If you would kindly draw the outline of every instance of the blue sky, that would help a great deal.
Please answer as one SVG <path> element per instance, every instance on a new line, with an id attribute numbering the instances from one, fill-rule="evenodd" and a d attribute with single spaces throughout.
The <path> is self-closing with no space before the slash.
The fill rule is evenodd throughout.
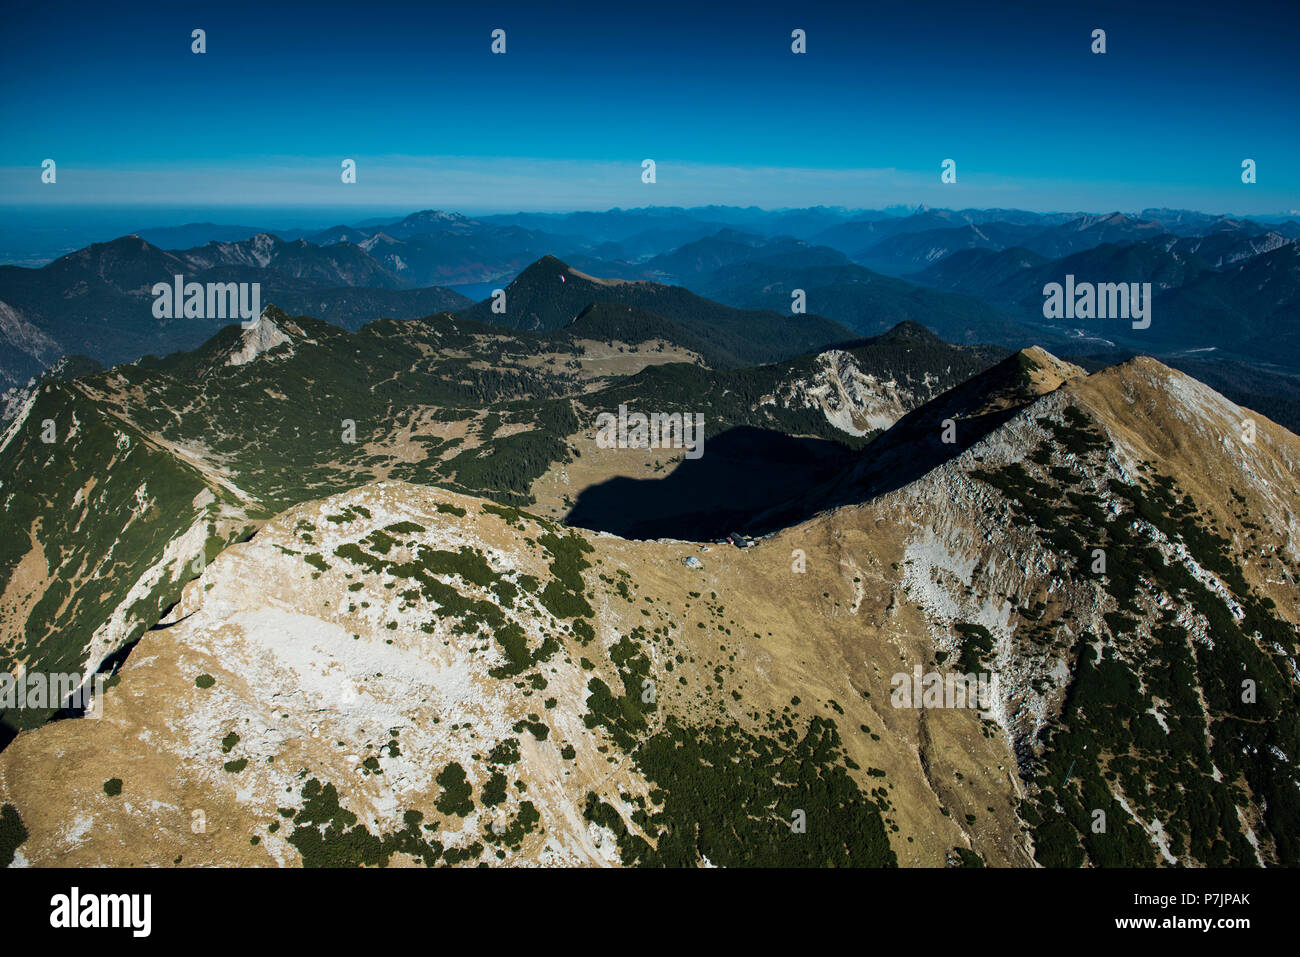
<path id="1" fill-rule="evenodd" d="M 822 204 L 872 208 L 900 204 L 1099 211 L 1164 206 L 1264 215 L 1300 208 L 1300 4 L 979 3 L 726 5 L 654 3 L 476 5 L 386 4 L 44 4 L 6 10 L 0 49 L 0 205 L 328 206 L 338 208 L 564 209 L 724 203 L 773 207 Z M 1258 161 L 1258 184 L 1240 183 L 1240 163 L 1246 156 Z M 58 183 L 40 183 L 40 162 L 49 156 L 58 162 Z M 490 30 L 507 30 L 507 55 L 490 55 Z M 807 30 L 808 54 L 790 53 L 790 30 Z M 341 159 L 357 160 L 357 184 L 339 182 Z M 1089 52 L 1091 30 L 1107 29 L 1107 54 Z M 206 29 L 208 53 L 191 54 L 190 31 Z M 657 160 L 658 183 L 641 183 L 642 159 Z M 958 183 L 940 183 L 940 163 L 956 159 Z"/>

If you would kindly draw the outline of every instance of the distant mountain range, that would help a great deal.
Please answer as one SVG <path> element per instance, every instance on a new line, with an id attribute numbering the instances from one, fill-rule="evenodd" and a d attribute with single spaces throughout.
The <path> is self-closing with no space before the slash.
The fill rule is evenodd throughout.
<path id="1" fill-rule="evenodd" d="M 1300 327 L 1300 246 L 1272 232 L 1226 244 L 1205 240 L 1174 239 L 1118 245 L 1109 242 L 1050 262 L 1021 247 L 1004 250 L 966 250 L 954 254 L 915 276 L 918 281 L 944 290 L 968 292 L 1054 338 L 1071 334 L 1136 349 L 1168 353 L 1215 351 L 1300 372 L 1300 353 L 1294 346 Z M 1155 297 L 1150 328 L 1138 331 L 1124 318 L 1077 320 L 1065 326 L 1042 318 L 1043 285 L 1062 282 L 1070 274 L 1076 282 L 1151 283 Z M 1202 250 L 1214 256 L 1213 260 L 1202 257 Z"/>
<path id="2" fill-rule="evenodd" d="M 193 318 L 158 319 L 153 315 L 151 287 L 181 274 L 187 282 L 260 282 L 262 303 L 274 302 L 293 312 L 312 313 L 349 329 L 384 314 L 405 318 L 464 307 L 470 300 L 446 288 L 405 289 L 402 280 L 358 247 L 347 245 L 320 247 L 302 240 L 286 241 L 263 233 L 243 241 L 214 243 L 193 249 L 171 252 L 156 248 L 136 235 L 96 244 L 36 269 L 0 265 L 0 340 L 6 347 L 0 362 L 0 387 L 13 387 L 38 374 L 60 355 L 83 354 L 107 365 L 198 346 L 231 319 Z"/>
<path id="3" fill-rule="evenodd" d="M 471 217 L 430 209 L 396 219 L 272 234 L 254 227 L 202 224 L 154 230 L 81 249 L 39 268 L 0 267 L 0 389 L 20 386 L 66 355 L 82 355 L 106 365 L 198 346 L 223 323 L 218 320 L 157 320 L 150 311 L 150 287 L 179 274 L 198 282 L 260 282 L 263 302 L 351 329 L 380 316 L 407 320 L 449 310 L 482 322 L 535 333 L 560 329 L 597 304 L 622 305 L 642 322 L 664 322 L 665 337 L 722 368 L 783 359 L 854 337 L 876 335 L 900 322 L 918 322 L 950 342 L 1020 348 L 1035 344 L 1075 357 L 1147 352 L 1173 364 L 1226 362 L 1217 385 L 1235 395 L 1249 394 L 1289 423 L 1287 378 L 1300 376 L 1296 326 L 1300 303 L 1296 219 L 1264 221 L 1156 208 L 1134 215 L 919 209 L 903 215 L 822 208 L 777 211 L 704 207 Z M 1150 282 L 1154 292 L 1153 323 L 1139 332 L 1122 320 L 1051 321 L 1042 317 L 1043 286 L 1069 276 L 1088 282 Z M 1241 364 L 1268 371 L 1268 396 L 1245 392 Z M 492 289 L 505 290 L 505 313 L 493 309 Z M 603 308 L 594 314 L 607 324 L 612 314 Z"/>
<path id="4" fill-rule="evenodd" d="M 1189 253 L 1204 250 L 1203 256 L 1216 266 L 1263 252 L 1300 237 L 1300 224 L 1290 221 L 1265 226 L 1249 220 L 1203 217 L 1191 222 L 1187 217 L 1169 219 L 1179 232 L 1169 229 L 1162 221 L 1114 213 L 1106 216 L 1085 215 L 1056 224 L 1046 221 L 1032 224 L 995 221 L 923 228 L 946 218 L 924 213 L 902 221 L 892 220 L 849 223 L 821 235 L 818 240 L 841 249 L 859 242 L 867 243 L 851 254 L 854 261 L 890 275 L 914 275 L 962 250 L 982 249 L 996 251 L 1020 247 L 1048 259 L 1059 259 L 1106 244 L 1120 245 L 1147 242 L 1168 248 L 1176 244 Z"/>

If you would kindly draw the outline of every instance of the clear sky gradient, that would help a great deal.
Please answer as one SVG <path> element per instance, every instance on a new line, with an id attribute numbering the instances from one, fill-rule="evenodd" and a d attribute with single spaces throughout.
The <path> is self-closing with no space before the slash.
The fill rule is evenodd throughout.
<path id="1" fill-rule="evenodd" d="M 1159 205 L 1264 216 L 1300 208 L 1300 3 L 1000 3 L 706 4 L 651 1 L 612 4 L 262 3 L 10 4 L 0 23 L 0 205 L 328 206 L 337 208 L 570 209 L 718 203 L 775 207 L 821 204 L 871 208 L 900 204 L 1106 211 Z M 40 164 L 47 156 L 58 162 L 58 183 L 41 184 Z M 507 55 L 490 54 L 490 31 L 507 30 Z M 791 54 L 790 32 L 807 30 L 808 54 Z M 339 182 L 344 157 L 359 164 L 356 185 Z M 1241 160 L 1258 162 L 1258 183 L 1240 183 Z M 1106 29 L 1108 53 L 1091 54 L 1091 30 Z M 191 29 L 207 31 L 207 54 L 191 54 Z M 940 163 L 956 159 L 958 184 L 940 183 Z M 640 182 L 645 157 L 658 162 L 658 183 Z"/>

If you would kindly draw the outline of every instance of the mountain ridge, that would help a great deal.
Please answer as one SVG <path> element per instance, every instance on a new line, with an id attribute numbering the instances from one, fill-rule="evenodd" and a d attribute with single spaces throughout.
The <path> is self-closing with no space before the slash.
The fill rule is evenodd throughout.
<path id="1" fill-rule="evenodd" d="M 1238 406 L 1147 357 L 1087 376 L 1038 351 L 1021 354 L 962 404 L 976 416 L 1014 385 L 1011 416 L 909 483 L 791 524 L 749 549 L 707 548 L 681 541 L 637 542 L 589 533 L 448 491 L 383 481 L 293 507 L 211 562 L 158 630 L 148 633 L 105 698 L 103 722 L 60 722 L 22 735 L 0 755 L 0 795 L 29 827 L 23 862 L 357 865 L 363 863 L 732 864 L 807 860 L 940 865 L 962 851 L 999 866 L 1293 864 L 1296 774 L 1287 760 L 1300 740 L 1293 681 L 1297 608 L 1283 604 L 1300 582 L 1300 535 L 1293 482 L 1300 439 L 1261 418 L 1245 443 Z M 942 667 L 947 659 L 992 673 L 991 699 L 983 710 L 891 707 L 891 673 Z M 788 819 L 801 806 L 824 831 L 811 846 L 792 837 Z M 702 797 L 730 793 L 716 829 L 696 830 Z M 74 734 L 94 743 L 52 771 L 33 776 Z M 806 755 L 805 774 L 791 780 L 767 763 L 792 749 Z M 187 807 L 215 808 L 213 840 L 193 834 Z M 758 772 L 718 778 L 711 769 L 744 753 Z M 1261 689 L 1257 704 L 1233 694 L 1242 663 Z M 271 707 L 276 694 L 311 694 L 317 709 Z M 121 779 L 121 800 L 75 783 Z M 1087 571 L 1097 545 L 1108 554 L 1105 572 Z M 155 842 L 128 838 L 144 826 L 158 830 Z M 1106 813 L 1107 831 L 1093 829 L 1094 807 Z"/>

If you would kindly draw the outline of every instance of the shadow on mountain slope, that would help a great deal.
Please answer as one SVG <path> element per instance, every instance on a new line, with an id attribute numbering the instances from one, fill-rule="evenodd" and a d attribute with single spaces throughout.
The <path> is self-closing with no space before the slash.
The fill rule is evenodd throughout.
<path id="1" fill-rule="evenodd" d="M 853 466 L 781 504 L 756 514 L 740 528 L 751 534 L 762 534 L 794 525 L 830 508 L 859 503 L 904 487 L 957 456 L 994 431 L 1043 394 L 1059 385 L 1062 375 L 1082 374 L 1039 349 L 1021 351 L 907 414 L 858 453 Z"/>
<path id="2" fill-rule="evenodd" d="M 572 526 L 608 532 L 630 539 L 673 538 L 696 541 L 715 540 L 746 525 L 753 515 L 789 500 L 803 490 L 824 483 L 853 464 L 855 453 L 833 441 L 793 437 L 752 427 L 736 427 L 706 439 L 703 457 L 683 460 L 665 477 L 652 479 L 614 478 L 583 490 L 564 522 Z"/>
<path id="3" fill-rule="evenodd" d="M 1067 377 L 1084 373 L 1037 348 L 1019 352 L 910 412 L 861 450 L 853 451 L 833 441 L 788 436 L 752 427 L 736 427 L 707 440 L 702 458 L 683 461 L 664 479 L 615 478 L 583 490 L 565 523 L 634 539 L 674 538 L 699 541 L 717 539 L 734 530 L 760 536 L 800 523 L 828 509 L 862 502 L 910 484 L 978 442 Z"/>

